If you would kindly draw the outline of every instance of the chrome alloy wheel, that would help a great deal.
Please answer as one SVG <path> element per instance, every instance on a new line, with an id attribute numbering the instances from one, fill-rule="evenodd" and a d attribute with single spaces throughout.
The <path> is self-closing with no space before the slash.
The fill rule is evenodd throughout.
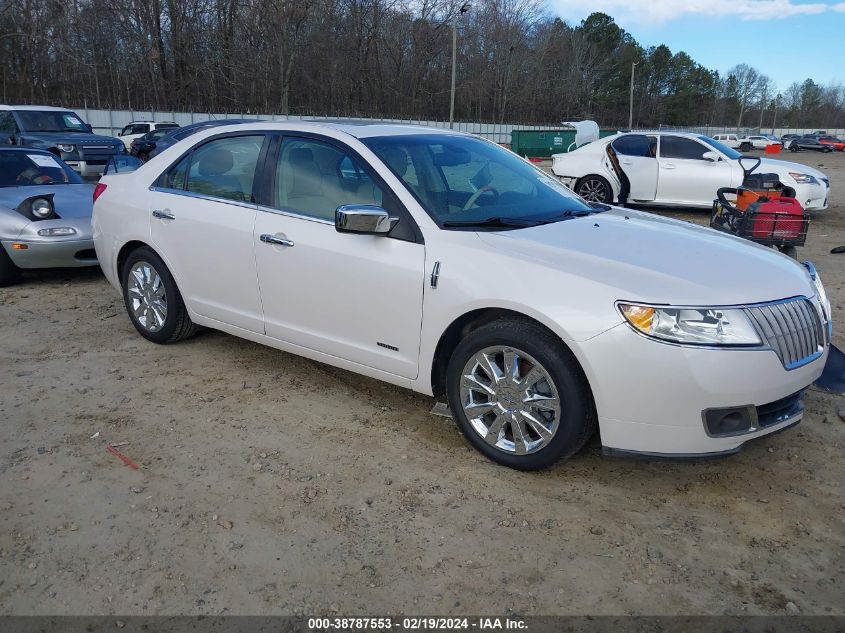
<path id="1" fill-rule="evenodd" d="M 143 260 L 135 263 L 130 270 L 127 281 L 130 307 L 138 323 L 146 330 L 152 333 L 159 331 L 163 326 L 167 317 L 167 298 L 163 280 L 154 267 L 149 263 Z"/>
<path id="2" fill-rule="evenodd" d="M 607 197 L 607 186 L 604 181 L 597 178 L 590 178 L 581 182 L 577 189 L 577 194 L 587 201 L 594 202 L 604 203 Z"/>
<path id="3" fill-rule="evenodd" d="M 486 348 L 472 356 L 463 368 L 460 385 L 461 405 L 473 429 L 489 444 L 506 453 L 521 455 L 537 452 L 550 442 L 559 428 L 561 412 L 561 402 L 553 381 L 544 367 L 527 353 L 511 347 L 497 346 Z"/>

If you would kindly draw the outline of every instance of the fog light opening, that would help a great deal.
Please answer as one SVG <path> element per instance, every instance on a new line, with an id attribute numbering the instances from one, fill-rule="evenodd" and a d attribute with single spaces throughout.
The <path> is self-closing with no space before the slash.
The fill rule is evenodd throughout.
<path id="1" fill-rule="evenodd" d="M 756 420 L 756 410 L 752 405 L 742 407 L 735 407 L 715 409 L 710 409 L 703 412 L 704 423 L 708 435 L 715 437 L 736 435 L 752 431 Z"/>

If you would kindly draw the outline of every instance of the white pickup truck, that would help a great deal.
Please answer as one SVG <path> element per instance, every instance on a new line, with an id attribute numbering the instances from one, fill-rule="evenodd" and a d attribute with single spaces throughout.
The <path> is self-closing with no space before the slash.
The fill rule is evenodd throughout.
<path id="1" fill-rule="evenodd" d="M 749 151 L 753 149 L 765 149 L 767 145 L 779 142 L 763 135 L 749 135 L 745 136 L 729 133 L 723 134 L 715 134 L 712 138 L 733 149 L 737 149 L 741 151 Z"/>

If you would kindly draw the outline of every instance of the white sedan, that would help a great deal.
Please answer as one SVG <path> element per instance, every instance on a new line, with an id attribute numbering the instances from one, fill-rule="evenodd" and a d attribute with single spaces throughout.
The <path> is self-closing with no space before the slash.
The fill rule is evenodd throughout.
<path id="1" fill-rule="evenodd" d="M 289 122 L 216 127 L 182 140 L 130 174 L 104 175 L 97 188 L 93 222 L 96 251 L 107 279 L 122 293 L 129 318 L 142 337 L 157 343 L 177 343 L 203 325 L 426 394 L 446 397 L 460 429 L 478 450 L 495 461 L 519 469 L 544 468 L 579 451 L 598 427 L 606 452 L 674 456 L 729 454 L 747 441 L 789 427 L 802 419 L 802 391 L 822 373 L 830 340 L 830 306 L 817 272 L 769 249 L 707 229 L 653 215 L 587 203 L 541 171 L 496 144 L 469 135 L 411 126 L 322 124 Z"/>
<path id="2" fill-rule="evenodd" d="M 609 154 L 611 148 L 630 183 L 629 203 L 656 206 L 662 205 L 710 208 L 720 187 L 736 187 L 742 184 L 744 173 L 740 161 L 740 153 L 709 137 L 690 133 L 623 133 L 603 138 L 570 152 L 553 156 L 552 172 L 565 184 L 588 201 L 611 203 L 619 198 L 621 180 Z M 797 163 L 762 158 L 756 173 L 776 173 L 783 184 L 794 189 L 799 203 L 808 211 L 822 211 L 828 206 L 830 184 L 827 176 L 819 170 Z"/>

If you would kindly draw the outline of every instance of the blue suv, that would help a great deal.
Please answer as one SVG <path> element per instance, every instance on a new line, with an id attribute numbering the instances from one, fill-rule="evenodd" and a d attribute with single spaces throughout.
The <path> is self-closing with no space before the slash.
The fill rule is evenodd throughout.
<path id="1" fill-rule="evenodd" d="M 118 139 L 107 136 L 93 134 L 91 126 L 86 123 L 74 112 L 68 109 L 45 106 L 18 106 L 0 105 L 0 144 L 30 147 L 50 151 L 63 160 L 84 177 L 99 176 L 110 158 L 125 151 L 123 143 Z"/>

